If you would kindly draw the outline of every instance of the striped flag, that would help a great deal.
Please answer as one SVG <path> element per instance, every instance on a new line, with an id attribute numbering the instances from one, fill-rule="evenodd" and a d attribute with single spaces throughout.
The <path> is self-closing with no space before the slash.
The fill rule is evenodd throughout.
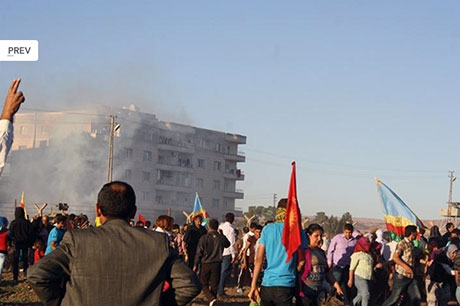
<path id="1" fill-rule="evenodd" d="M 192 215 L 192 221 L 193 219 L 193 218 L 199 215 L 201 215 L 203 219 L 202 224 L 203 226 L 206 225 L 209 219 L 209 215 L 207 211 L 204 209 L 203 208 L 197 192 L 196 194 L 195 201 L 193 210 Z"/>
<path id="2" fill-rule="evenodd" d="M 405 227 L 408 225 L 414 225 L 420 228 L 426 228 L 422 222 L 409 207 L 392 189 L 376 178 L 377 188 L 381 197 L 384 210 L 384 218 L 387 229 L 390 233 L 393 239 L 397 241 L 401 240 L 404 236 Z"/>

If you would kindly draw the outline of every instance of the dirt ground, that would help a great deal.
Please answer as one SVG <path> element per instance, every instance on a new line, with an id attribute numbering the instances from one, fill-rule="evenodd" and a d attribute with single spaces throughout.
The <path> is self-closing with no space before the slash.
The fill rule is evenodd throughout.
<path id="1" fill-rule="evenodd" d="M 15 286 L 13 286 L 12 276 L 12 272 L 4 272 L 2 281 L 0 283 L 0 305 L 42 305 L 35 294 L 27 283 L 27 281 L 20 277 L 19 283 Z M 226 300 L 218 303 L 217 306 L 249 306 L 249 299 L 247 298 L 248 288 L 246 288 L 242 294 L 238 294 L 235 287 L 234 286 L 226 288 L 226 292 L 229 296 Z M 208 304 L 203 294 L 198 295 L 190 305 L 195 306 L 204 306 Z M 344 305 L 339 301 L 333 298 L 330 302 L 323 305 L 334 306 Z M 458 305 L 453 300 L 448 305 Z M 422 305 L 426 305 L 424 302 Z"/>

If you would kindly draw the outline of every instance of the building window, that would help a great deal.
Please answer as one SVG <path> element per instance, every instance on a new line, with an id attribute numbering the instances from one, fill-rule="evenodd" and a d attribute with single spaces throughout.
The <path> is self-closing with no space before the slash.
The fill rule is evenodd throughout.
<path id="1" fill-rule="evenodd" d="M 220 190 L 220 181 L 218 180 L 214 180 L 213 185 L 213 190 Z"/>
<path id="2" fill-rule="evenodd" d="M 150 199 L 150 192 L 143 192 L 143 200 L 145 201 L 149 201 Z"/>
<path id="3" fill-rule="evenodd" d="M 125 148 L 125 157 L 129 159 L 132 158 L 133 154 L 133 149 L 129 148 Z"/>
<path id="4" fill-rule="evenodd" d="M 131 169 L 127 169 L 124 171 L 123 178 L 124 179 L 128 180 L 131 179 L 132 175 L 132 173 Z"/>
<path id="5" fill-rule="evenodd" d="M 143 157 L 143 161 L 152 161 L 152 152 L 150 151 L 144 151 Z"/>
<path id="6" fill-rule="evenodd" d="M 20 135 L 25 134 L 25 126 L 20 126 L 19 129 L 19 133 Z"/>
<path id="7" fill-rule="evenodd" d="M 221 152 L 222 148 L 222 145 L 219 143 L 217 143 L 216 146 L 216 152 Z"/>
<path id="8" fill-rule="evenodd" d="M 203 188 L 204 186 L 204 180 L 201 178 L 196 178 L 196 188 Z"/>
<path id="9" fill-rule="evenodd" d="M 144 171 L 143 172 L 143 181 L 148 182 L 150 182 L 151 174 L 150 172 Z"/>
<path id="10" fill-rule="evenodd" d="M 205 160 L 203 159 L 198 159 L 198 168 L 205 168 Z"/>
<path id="11" fill-rule="evenodd" d="M 213 199 L 212 202 L 212 207 L 215 208 L 219 208 L 219 199 Z"/>
<path id="12" fill-rule="evenodd" d="M 221 169 L 221 162 L 217 161 L 215 161 L 214 164 L 214 171 L 220 171 Z"/>

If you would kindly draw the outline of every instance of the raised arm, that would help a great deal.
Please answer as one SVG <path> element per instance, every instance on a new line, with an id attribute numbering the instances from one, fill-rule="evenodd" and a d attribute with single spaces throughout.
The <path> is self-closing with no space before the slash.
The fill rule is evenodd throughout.
<path id="1" fill-rule="evenodd" d="M 8 91 L 0 118 L 0 174 L 1 174 L 5 165 L 7 156 L 9 152 L 13 142 L 13 136 L 14 134 L 12 121 L 14 116 L 19 109 L 21 104 L 25 101 L 24 95 L 21 91 L 17 92 L 21 79 L 15 79 L 12 83 Z"/>

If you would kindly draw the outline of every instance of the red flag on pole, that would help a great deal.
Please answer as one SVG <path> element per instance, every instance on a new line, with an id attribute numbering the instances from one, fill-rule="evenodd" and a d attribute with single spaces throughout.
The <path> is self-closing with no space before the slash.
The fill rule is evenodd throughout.
<path id="1" fill-rule="evenodd" d="M 140 221 L 144 223 L 144 226 L 147 220 L 142 216 L 144 215 L 140 214 L 138 216 L 138 221 Z"/>
<path id="2" fill-rule="evenodd" d="M 286 263 L 290 261 L 294 253 L 297 251 L 301 244 L 301 217 L 297 199 L 296 182 L 296 177 L 295 162 L 292 162 L 292 169 L 289 189 L 287 203 L 286 212 L 284 222 L 282 237 L 282 243 L 286 249 L 287 257 Z"/>

